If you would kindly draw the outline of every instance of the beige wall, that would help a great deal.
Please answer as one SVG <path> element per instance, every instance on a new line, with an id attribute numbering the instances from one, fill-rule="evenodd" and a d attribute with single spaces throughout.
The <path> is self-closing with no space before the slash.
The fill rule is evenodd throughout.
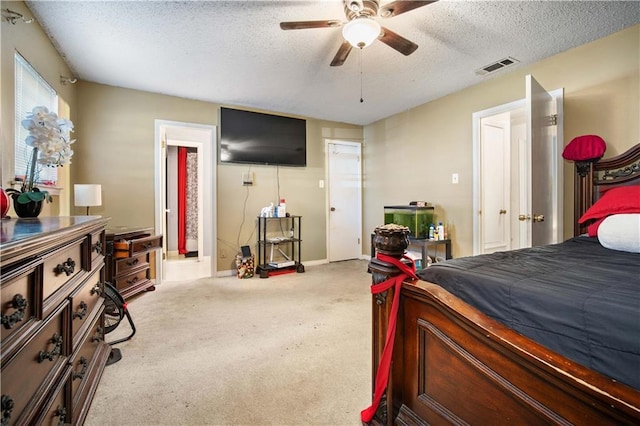
<path id="1" fill-rule="evenodd" d="M 14 72 L 14 55 L 16 51 L 22 55 L 58 93 L 62 106 L 59 110 L 61 117 L 66 114 L 66 103 L 71 111 L 70 119 L 75 123 L 76 89 L 75 85 L 61 85 L 60 76 L 71 76 L 71 72 L 39 25 L 34 21 L 30 25 L 18 20 L 14 26 L 2 18 L 1 25 L 1 52 L 0 63 L 1 77 L 0 81 L 1 135 L 2 156 L 1 187 L 10 188 L 15 175 L 14 164 L 14 147 L 15 129 L 14 125 L 15 111 L 14 88 L 15 83 Z M 42 215 L 49 215 L 68 214 L 69 210 L 70 191 L 68 190 L 70 181 L 69 172 L 76 164 L 58 169 L 59 184 L 65 188 L 55 197 L 52 204 L 44 204 Z M 2 8 L 17 12 L 28 18 L 33 16 L 23 2 L 10 2 L 2 1 Z M 10 210 L 9 215 L 15 214 Z M 76 161 L 74 157 L 72 164 Z"/>
<path id="2" fill-rule="evenodd" d="M 220 105 L 80 81 L 78 95 L 79 110 L 76 137 L 84 142 L 76 150 L 77 161 L 72 178 L 76 183 L 100 183 L 103 188 L 103 207 L 92 208 L 92 213 L 111 217 L 110 226 L 154 226 L 154 119 L 212 125 L 218 125 Z M 362 127 L 312 119 L 307 119 L 307 168 L 248 165 L 216 164 L 216 186 L 212 186 L 217 193 L 217 270 L 228 270 L 234 268 L 233 257 L 242 245 L 256 246 L 255 220 L 261 208 L 272 202 L 277 203 L 278 197 L 285 198 L 290 213 L 302 216 L 302 260 L 326 259 L 326 225 L 325 190 L 319 188 L 318 181 L 325 178 L 324 138 L 335 137 L 352 140 L 362 140 Z M 242 187 L 242 172 L 254 172 L 255 186 Z M 223 249 L 227 258 L 219 257 Z M 77 208 L 74 214 L 83 214 Z"/>
<path id="3" fill-rule="evenodd" d="M 367 235 L 377 226 L 383 224 L 383 205 L 404 204 L 411 200 L 425 200 L 435 204 L 438 219 L 452 224 L 453 256 L 472 255 L 473 232 L 472 213 L 473 194 L 472 175 L 472 113 L 525 98 L 525 74 L 531 74 L 548 90 L 564 88 L 564 145 L 574 137 L 585 134 L 598 134 L 604 138 L 608 146 L 605 158 L 617 155 L 640 141 L 640 24 L 620 32 L 474 86 L 467 89 L 366 126 L 364 158 L 366 187 L 364 198 L 363 234 Z M 573 229 L 573 190 L 572 163 L 565 162 L 565 209 L 564 222 L 565 236 L 569 238 Z M 459 173 L 460 177 L 458 186 L 451 183 L 451 173 Z"/>

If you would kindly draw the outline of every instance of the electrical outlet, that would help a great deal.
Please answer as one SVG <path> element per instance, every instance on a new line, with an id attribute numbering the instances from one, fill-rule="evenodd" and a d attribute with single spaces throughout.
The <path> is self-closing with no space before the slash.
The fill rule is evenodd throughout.
<path id="1" fill-rule="evenodd" d="M 325 184 L 324 180 L 320 179 L 322 180 L 319 180 L 319 188 L 324 188 L 324 184 Z"/>
<path id="2" fill-rule="evenodd" d="M 222 248 L 220 250 L 220 258 L 227 258 L 227 253 L 226 249 Z"/>
<path id="3" fill-rule="evenodd" d="M 242 185 L 245 186 L 252 186 L 254 182 L 253 173 L 242 173 Z"/>
<path id="4" fill-rule="evenodd" d="M 453 175 L 452 173 L 452 184 L 458 184 L 459 182 L 459 175 L 458 173 L 454 173 Z"/>

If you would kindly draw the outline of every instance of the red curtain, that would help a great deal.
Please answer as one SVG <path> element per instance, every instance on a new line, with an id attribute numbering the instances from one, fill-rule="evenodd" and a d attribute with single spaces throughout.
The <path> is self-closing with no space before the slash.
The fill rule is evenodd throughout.
<path id="1" fill-rule="evenodd" d="M 178 198 L 177 202 L 178 206 L 178 250 L 179 254 L 187 254 L 186 245 L 186 206 L 187 168 L 186 166 L 187 162 L 187 147 L 178 147 Z"/>

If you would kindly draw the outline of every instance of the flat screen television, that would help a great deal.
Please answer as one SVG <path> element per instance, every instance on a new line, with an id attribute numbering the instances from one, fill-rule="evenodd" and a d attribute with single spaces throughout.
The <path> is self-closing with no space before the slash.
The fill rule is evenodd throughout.
<path id="1" fill-rule="evenodd" d="M 220 163 L 241 163 L 275 165 L 292 166 L 306 166 L 306 120 L 294 118 L 240 110 L 222 107 L 220 121 Z"/>

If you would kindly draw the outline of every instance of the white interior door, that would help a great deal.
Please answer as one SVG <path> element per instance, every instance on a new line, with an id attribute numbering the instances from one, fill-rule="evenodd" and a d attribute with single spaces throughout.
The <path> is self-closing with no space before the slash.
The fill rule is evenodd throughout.
<path id="1" fill-rule="evenodd" d="M 484 253 L 483 235 L 484 231 L 483 186 L 496 185 L 484 181 L 486 172 L 497 173 L 492 168 L 491 161 L 498 162 L 487 157 L 482 148 L 483 123 L 489 123 L 500 118 L 502 114 L 507 114 L 510 118 L 504 121 L 509 123 L 511 157 L 509 161 L 511 170 L 509 189 L 511 199 L 506 215 L 510 217 L 510 227 L 511 233 L 510 248 L 513 249 L 553 243 L 561 241 L 563 236 L 563 212 L 562 173 L 563 161 L 560 153 L 563 137 L 563 89 L 558 89 L 547 93 L 531 76 L 526 76 L 527 98 L 474 113 L 472 118 L 474 179 L 473 188 L 474 215 L 473 220 L 473 254 Z M 490 227 L 486 232 L 493 232 Z"/>
<path id="2" fill-rule="evenodd" d="M 328 258 L 330 262 L 360 258 L 362 250 L 361 222 L 362 218 L 361 209 L 362 200 L 361 161 L 361 145 L 357 143 L 337 141 L 327 141 L 328 201 L 329 205 L 328 222 Z"/>
<path id="3" fill-rule="evenodd" d="M 532 246 L 537 246 L 556 243 L 562 239 L 561 185 L 560 180 L 562 173 L 561 167 L 562 163 L 558 160 L 560 147 L 558 143 L 562 120 L 561 114 L 558 114 L 557 102 L 553 95 L 545 90 L 531 75 L 526 75 L 527 140 L 530 144 L 529 150 L 531 159 L 529 172 L 530 180 L 529 214 L 525 218 L 529 226 Z"/>
<path id="4" fill-rule="evenodd" d="M 481 200 L 480 217 L 481 223 L 481 241 L 482 253 L 488 253 L 507 250 L 511 249 L 510 236 L 510 216 L 511 212 L 510 203 L 510 155 L 509 114 L 502 114 L 497 116 L 484 118 L 481 123 L 481 167 L 482 171 L 480 184 Z"/>

